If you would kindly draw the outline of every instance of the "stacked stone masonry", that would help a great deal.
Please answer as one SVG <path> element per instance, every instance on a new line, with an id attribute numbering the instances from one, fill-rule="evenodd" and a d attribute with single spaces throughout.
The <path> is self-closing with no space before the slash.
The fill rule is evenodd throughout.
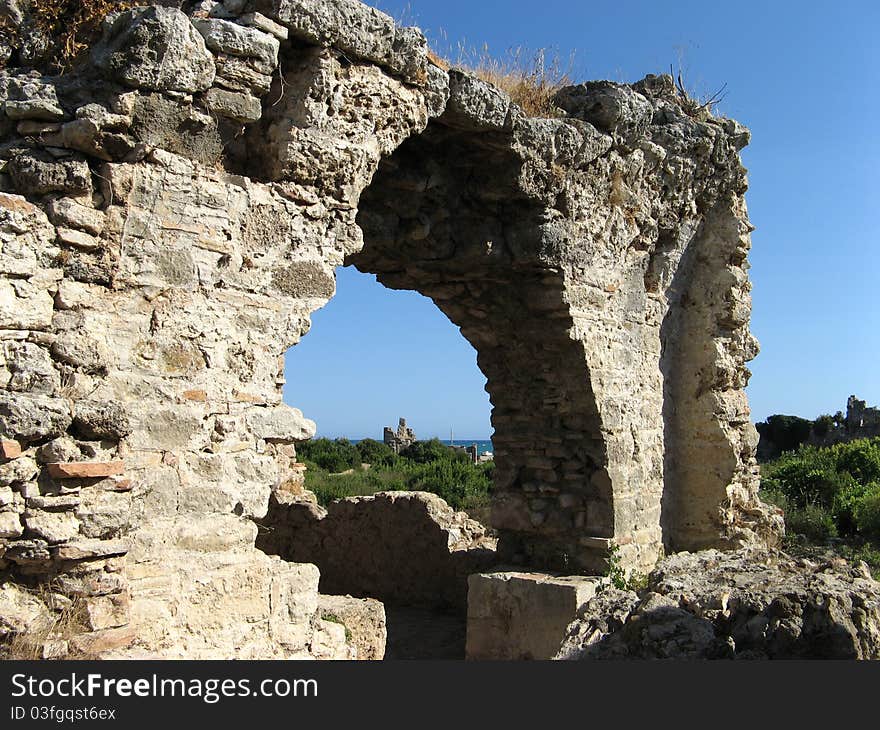
<path id="1" fill-rule="evenodd" d="M 338 624 L 321 617 L 316 566 L 273 558 L 253 546 L 272 493 L 302 489 L 294 444 L 315 434 L 315 424 L 281 401 L 284 353 L 309 330 L 311 315 L 335 294 L 335 267 L 351 263 L 393 288 L 415 289 L 432 298 L 476 348 L 492 400 L 497 494 L 492 517 L 505 561 L 574 573 L 601 571 L 612 545 L 627 568 L 647 570 L 664 550 L 771 543 L 781 534 L 781 518 L 757 500 L 756 438 L 743 389 L 758 345 L 749 333 L 748 222 L 744 201 L 746 177 L 737 152 L 749 141 L 746 128 L 686 103 L 667 76 L 650 76 L 635 85 L 593 82 L 562 90 L 559 119 L 530 119 L 502 92 L 462 71 L 446 71 L 431 63 L 423 35 L 354 0 L 232 0 L 137 8 L 106 18 L 103 38 L 71 73 L 48 77 L 27 49 L 6 49 L 13 63 L 0 72 L 0 569 L 4 578 L 1 615 L 34 618 L 76 612 L 81 632 L 37 646 L 42 655 L 207 657 L 350 657 L 355 650 Z M 17 631 L 11 618 L 0 633 Z"/>

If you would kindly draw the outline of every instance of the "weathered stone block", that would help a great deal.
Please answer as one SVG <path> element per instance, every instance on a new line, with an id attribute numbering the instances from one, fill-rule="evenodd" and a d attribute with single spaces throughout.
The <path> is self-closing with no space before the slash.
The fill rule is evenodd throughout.
<path id="1" fill-rule="evenodd" d="M 45 396 L 20 393 L 0 393 L 0 433 L 24 442 L 36 441 L 62 435 L 72 421 L 69 406 L 66 401 Z"/>
<path id="2" fill-rule="evenodd" d="M 210 110 L 220 115 L 244 124 L 252 123 L 260 119 L 262 112 L 260 101 L 249 94 L 232 92 L 217 88 L 212 88 L 205 95 L 205 102 Z"/>
<path id="3" fill-rule="evenodd" d="M 136 8 L 119 14 L 110 24 L 101 43 L 94 49 L 92 62 L 109 77 L 120 80 L 132 87 L 162 91 L 195 92 L 202 91 L 211 86 L 215 73 L 213 58 L 206 48 L 204 41 L 185 14 L 175 8 L 153 6 L 144 8 Z"/>
<path id="4" fill-rule="evenodd" d="M 225 20 L 195 18 L 192 22 L 204 38 L 206 46 L 215 52 L 245 57 L 253 59 L 257 70 L 263 73 L 270 74 L 278 64 L 279 41 L 275 37 L 254 28 L 242 26 Z"/>
<path id="5" fill-rule="evenodd" d="M 595 595 L 597 587 L 606 579 L 596 577 L 562 576 L 534 573 L 503 572 L 471 575 L 468 580 L 468 609 L 466 653 L 468 659 L 550 659 L 555 656 L 565 635 L 566 629 L 577 614 L 578 608 Z"/>
<path id="6" fill-rule="evenodd" d="M 74 513 L 65 511 L 55 512 L 28 509 L 24 515 L 24 522 L 29 533 L 44 540 L 50 545 L 67 541 L 73 539 L 79 535 L 79 523 Z"/>
<path id="7" fill-rule="evenodd" d="M 91 172 L 87 163 L 79 159 L 67 159 L 57 160 L 47 153 L 41 152 L 28 152 L 16 156 L 8 165 L 7 169 L 17 190 L 24 195 L 43 195 L 55 192 L 65 193 L 71 195 L 84 195 L 92 192 Z"/>
<path id="8" fill-rule="evenodd" d="M 454 70 L 449 73 L 449 98 L 444 116 L 450 123 L 482 131 L 504 129 L 510 107 L 510 99 L 508 95 L 490 84 L 466 72 Z"/>
<path id="9" fill-rule="evenodd" d="M 82 205 L 71 199 L 62 197 L 51 201 L 47 206 L 47 212 L 53 223 L 57 226 L 65 226 L 81 230 L 96 236 L 102 232 L 105 224 L 105 214 L 101 211 Z"/>
<path id="10" fill-rule="evenodd" d="M 127 540 L 115 540 L 81 539 L 56 547 L 53 552 L 57 560 L 82 560 L 124 555 L 129 551 L 130 545 Z"/>
<path id="11" fill-rule="evenodd" d="M 303 441 L 313 437 L 317 427 L 314 421 L 304 418 L 301 411 L 286 405 L 280 405 L 273 407 L 261 407 L 249 409 L 246 418 L 249 429 L 259 438 L 270 441 L 289 442 Z"/>
<path id="12" fill-rule="evenodd" d="M 6 538 L 13 539 L 23 535 L 24 528 L 20 516 L 17 512 L 4 511 L 0 513 L 0 538 Z"/>
<path id="13" fill-rule="evenodd" d="M 354 646 L 356 653 L 354 658 L 358 660 L 380 660 L 384 658 L 387 633 L 384 605 L 375 599 L 354 598 L 350 596 L 333 596 L 321 594 L 318 599 L 319 614 L 323 620 L 339 623 L 343 626 L 349 642 Z"/>

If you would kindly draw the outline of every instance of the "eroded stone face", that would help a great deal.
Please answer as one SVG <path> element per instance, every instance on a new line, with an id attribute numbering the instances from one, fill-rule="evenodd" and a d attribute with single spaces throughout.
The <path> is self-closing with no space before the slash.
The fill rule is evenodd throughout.
<path id="1" fill-rule="evenodd" d="M 632 87 L 606 82 L 570 89 L 559 97 L 568 117 L 530 120 L 503 93 L 462 72 L 449 73 L 429 63 L 423 35 L 356 1 L 259 1 L 243 16 L 224 3 L 222 17 L 201 8 L 193 19 L 176 9 L 134 9 L 112 20 L 89 65 L 58 79 L 11 67 L 0 73 L 0 159 L 0 441 L 0 569 L 6 581 L 38 583 L 51 578 L 85 603 L 93 631 L 67 646 L 76 655 L 227 657 L 347 656 L 346 632 L 320 616 L 315 568 L 281 561 L 253 548 L 272 491 L 299 475 L 294 443 L 314 433 L 315 423 L 281 401 L 283 354 L 309 330 L 311 314 L 335 293 L 335 266 L 350 262 L 394 288 L 416 289 L 432 298 L 477 348 L 494 407 L 497 498 L 493 513 L 505 559 L 575 573 L 602 570 L 612 544 L 627 567 L 650 567 L 662 549 L 773 541 L 782 522 L 758 502 L 753 438 L 743 389 L 756 344 L 748 332 L 746 183 L 737 151 L 748 139 L 742 126 L 687 109 L 667 77 L 650 77 Z"/>
<path id="2" fill-rule="evenodd" d="M 555 658 L 569 660 L 620 659 L 876 659 L 880 651 L 880 591 L 864 563 L 854 568 L 841 559 L 814 562 L 775 551 L 745 549 L 726 553 L 715 550 L 674 555 L 660 563 L 647 580 L 647 586 L 640 592 L 607 588 L 580 607 Z"/>

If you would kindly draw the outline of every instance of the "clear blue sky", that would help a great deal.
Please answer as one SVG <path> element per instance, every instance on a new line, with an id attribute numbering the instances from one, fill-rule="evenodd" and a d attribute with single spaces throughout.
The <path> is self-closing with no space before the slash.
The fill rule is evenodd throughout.
<path id="1" fill-rule="evenodd" d="M 727 94 L 719 110 L 752 128 L 752 144 L 742 154 L 751 176 L 747 199 L 753 225 L 753 331 L 762 344 L 748 391 L 755 421 L 777 412 L 811 417 L 843 408 L 850 393 L 880 405 L 880 292 L 880 251 L 877 228 L 880 216 L 880 50 L 880 2 L 822 2 L 625 2 L 425 0 L 382 0 L 374 5 L 407 23 L 420 25 L 438 50 L 447 51 L 461 42 L 502 56 L 511 47 L 553 48 L 566 60 L 573 51 L 575 80 L 608 78 L 628 82 L 681 65 L 689 87 L 705 94 L 727 83 Z M 286 400 L 317 421 L 322 436 L 381 437 L 381 427 L 405 415 L 420 436 L 447 436 L 451 424 L 463 439 L 490 436 L 488 398 L 473 350 L 429 300 L 415 293 L 390 291 L 355 270 L 339 269 L 338 295 L 313 317 L 313 330 L 288 354 Z"/>

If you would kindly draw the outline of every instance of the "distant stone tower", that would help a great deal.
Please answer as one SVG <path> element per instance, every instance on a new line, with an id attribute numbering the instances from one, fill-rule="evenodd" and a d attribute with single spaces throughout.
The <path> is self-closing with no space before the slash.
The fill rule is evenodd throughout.
<path id="1" fill-rule="evenodd" d="M 385 444 L 391 448 L 397 454 L 417 440 L 413 430 L 407 426 L 406 419 L 401 417 L 399 420 L 398 428 L 396 432 L 390 427 L 385 427 L 383 439 Z"/>

